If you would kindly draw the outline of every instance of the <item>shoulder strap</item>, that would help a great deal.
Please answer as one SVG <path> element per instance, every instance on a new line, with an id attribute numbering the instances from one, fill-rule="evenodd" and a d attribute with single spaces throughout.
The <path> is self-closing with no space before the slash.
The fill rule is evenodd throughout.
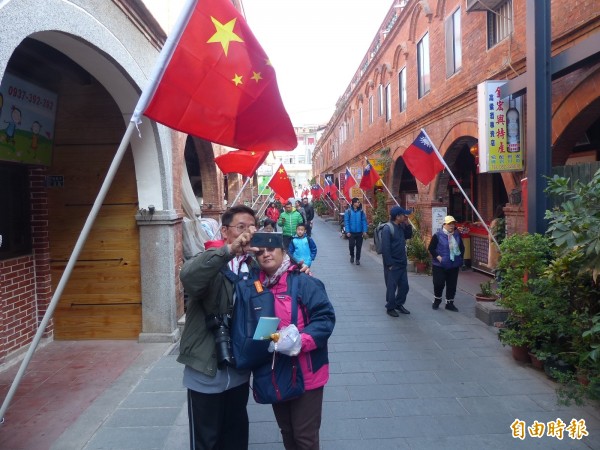
<path id="1" fill-rule="evenodd" d="M 297 322 L 298 306 L 297 301 L 298 279 L 299 275 L 294 274 L 291 272 L 287 275 L 292 277 L 291 282 L 291 294 L 290 292 L 291 300 L 291 323 L 297 326 Z"/>
<path id="2" fill-rule="evenodd" d="M 387 224 L 390 230 L 390 234 L 392 238 L 393 237 L 395 232 L 395 228 L 391 221 L 389 221 L 385 224 Z"/>

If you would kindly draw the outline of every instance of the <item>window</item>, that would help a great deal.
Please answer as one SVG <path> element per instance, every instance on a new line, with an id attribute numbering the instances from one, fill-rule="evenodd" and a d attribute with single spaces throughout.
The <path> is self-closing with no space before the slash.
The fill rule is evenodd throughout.
<path id="1" fill-rule="evenodd" d="M 362 106 L 361 106 L 358 111 L 358 119 L 359 133 L 362 132 L 363 115 L 363 111 Z"/>
<path id="2" fill-rule="evenodd" d="M 446 76 L 449 77 L 455 73 L 461 68 L 462 58 L 461 35 L 461 10 L 459 7 L 450 17 L 446 19 L 445 26 L 446 48 Z"/>
<path id="3" fill-rule="evenodd" d="M 31 253 L 32 246 L 31 241 L 31 220 L 28 170 L 25 166 L 14 164 L 0 164 L 0 212 L 0 234 L 2 238 L 2 244 L 0 248 L 0 259 L 6 259 Z"/>
<path id="4" fill-rule="evenodd" d="M 487 11 L 488 43 L 488 49 L 491 48 L 507 37 L 512 33 L 512 21 L 513 15 L 512 0 L 507 0 L 492 11 Z"/>
<path id="5" fill-rule="evenodd" d="M 384 111 L 384 97 L 383 86 L 381 83 L 378 88 L 378 115 L 379 117 L 383 115 Z"/>
<path id="6" fill-rule="evenodd" d="M 391 97 L 391 88 L 390 83 L 388 83 L 385 88 L 385 93 L 386 105 L 385 110 L 386 122 L 389 122 L 391 119 L 392 110 Z"/>
<path id="7" fill-rule="evenodd" d="M 399 111 L 402 112 L 406 110 L 407 103 L 406 84 L 406 67 L 402 68 L 398 75 L 398 81 L 399 103 Z"/>
<path id="8" fill-rule="evenodd" d="M 372 124 L 374 121 L 374 101 L 373 96 L 370 96 L 369 99 L 369 124 Z"/>
<path id="9" fill-rule="evenodd" d="M 430 91 L 430 71 L 429 48 L 429 36 L 427 32 L 417 44 L 417 55 L 418 77 L 418 93 L 420 99 L 422 97 Z"/>

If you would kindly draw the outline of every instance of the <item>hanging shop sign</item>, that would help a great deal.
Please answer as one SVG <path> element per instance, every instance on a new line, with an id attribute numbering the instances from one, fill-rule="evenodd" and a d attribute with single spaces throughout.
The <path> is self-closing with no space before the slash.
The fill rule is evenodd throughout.
<path id="1" fill-rule="evenodd" d="M 522 102 L 520 97 L 515 99 L 509 98 L 500 98 L 500 88 L 506 81 L 489 80 L 478 84 L 478 117 L 479 139 L 478 143 L 479 155 L 479 173 L 492 172 L 523 171 L 523 149 Z"/>
<path id="2" fill-rule="evenodd" d="M 47 166 L 51 165 L 57 100 L 57 94 L 47 90 L 9 74 L 5 74 L 0 85 L 0 160 Z"/>

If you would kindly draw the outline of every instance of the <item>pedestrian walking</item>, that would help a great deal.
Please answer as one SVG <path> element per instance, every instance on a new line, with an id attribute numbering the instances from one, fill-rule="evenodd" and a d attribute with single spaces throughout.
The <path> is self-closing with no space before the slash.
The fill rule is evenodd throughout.
<path id="1" fill-rule="evenodd" d="M 458 313 L 458 309 L 454 304 L 459 272 L 463 262 L 465 248 L 459 232 L 456 228 L 456 219 L 452 216 L 445 216 L 442 228 L 432 236 L 428 249 L 432 257 L 432 275 L 434 291 L 434 297 L 432 308 L 437 311 L 442 301 L 442 296 L 445 287 L 446 290 L 446 302 L 445 309 Z"/>
<path id="2" fill-rule="evenodd" d="M 305 210 L 301 201 L 300 200 L 296 200 L 294 206 L 297 212 L 298 211 L 300 213 L 303 219 L 303 223 L 306 223 L 307 221 Z"/>
<path id="3" fill-rule="evenodd" d="M 384 277 L 386 288 L 386 308 L 387 314 L 393 317 L 399 317 L 398 312 L 405 314 L 411 314 L 404 306 L 409 290 L 407 267 L 406 240 L 411 238 L 413 234 L 412 227 L 406 223 L 407 217 L 411 212 L 399 206 L 394 206 L 390 211 L 390 219 L 391 227 L 385 226 L 381 234 L 382 238 L 382 255 L 384 270 Z"/>
<path id="4" fill-rule="evenodd" d="M 317 247 L 313 239 L 306 235 L 306 226 L 303 224 L 298 224 L 296 228 L 296 234 L 291 241 L 288 248 L 288 255 L 299 263 L 301 262 L 305 264 L 309 267 L 315 259 L 317 254 Z"/>
<path id="5" fill-rule="evenodd" d="M 315 214 L 313 205 L 309 202 L 307 197 L 304 197 L 302 201 L 303 201 L 303 205 L 306 216 L 306 234 L 310 237 L 312 233 L 312 229 L 314 217 L 314 213 Z"/>
<path id="6" fill-rule="evenodd" d="M 268 206 L 265 211 L 265 215 L 275 223 L 273 231 L 277 231 L 277 229 L 276 225 L 278 220 L 280 216 L 280 211 L 276 206 L 275 202 L 270 202 Z"/>
<path id="7" fill-rule="evenodd" d="M 291 241 L 296 232 L 296 227 L 299 223 L 303 223 L 303 219 L 300 213 L 293 208 L 291 201 L 287 201 L 284 206 L 284 210 L 281 214 L 278 220 L 277 224 L 282 227 L 282 232 L 283 238 L 284 248 L 288 248 Z"/>
<path id="8" fill-rule="evenodd" d="M 356 198 L 352 198 L 351 207 L 346 210 L 344 214 L 344 229 L 349 242 L 350 263 L 353 264 L 356 260 L 356 265 L 360 265 L 361 249 L 362 249 L 363 239 L 367 237 L 368 225 L 366 215 L 362 208 L 362 205 L 359 199 L 355 197 Z"/>

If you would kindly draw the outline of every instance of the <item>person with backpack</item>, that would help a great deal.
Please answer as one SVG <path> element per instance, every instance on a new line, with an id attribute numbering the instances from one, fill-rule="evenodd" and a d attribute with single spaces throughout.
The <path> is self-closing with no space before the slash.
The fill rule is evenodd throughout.
<path id="1" fill-rule="evenodd" d="M 288 253 L 297 263 L 301 262 L 310 267 L 317 254 L 317 247 L 313 239 L 306 234 L 306 224 L 298 224 L 296 227 L 296 236 L 293 237 L 288 248 Z"/>
<path id="2" fill-rule="evenodd" d="M 434 300 L 432 306 L 433 310 L 437 310 L 442 301 L 442 294 L 445 286 L 446 290 L 446 300 L 445 309 L 451 311 L 458 312 L 458 308 L 454 304 L 454 300 L 460 267 L 462 266 L 465 249 L 460 233 L 456 228 L 456 219 L 452 216 L 445 216 L 442 228 L 433 235 L 428 248 L 429 251 L 432 256 L 432 273 L 434 292 Z"/>
<path id="3" fill-rule="evenodd" d="M 350 263 L 353 264 L 355 261 L 355 254 L 356 256 L 356 265 L 360 265 L 361 249 L 362 249 L 363 239 L 367 237 L 367 233 L 368 227 L 366 215 L 362 208 L 361 202 L 358 198 L 354 197 L 351 202 L 351 206 L 344 212 L 344 229 L 348 238 L 349 242 Z"/>
<path id="4" fill-rule="evenodd" d="M 399 312 L 403 314 L 411 314 L 404 306 L 409 289 L 407 269 L 406 240 L 412 238 L 413 233 L 412 226 L 406 223 L 407 216 L 412 212 L 399 206 L 394 206 L 390 211 L 390 220 L 389 225 L 384 226 L 381 231 L 381 252 L 383 261 L 384 273 L 384 278 L 386 286 L 386 308 L 387 314 L 393 317 L 399 317 Z"/>

